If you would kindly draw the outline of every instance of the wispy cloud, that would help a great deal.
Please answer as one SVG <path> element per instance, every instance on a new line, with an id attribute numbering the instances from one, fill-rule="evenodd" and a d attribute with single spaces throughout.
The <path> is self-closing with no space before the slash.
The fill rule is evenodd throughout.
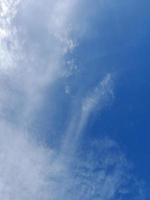
<path id="1" fill-rule="evenodd" d="M 62 138 L 60 147 L 52 148 L 40 142 L 33 131 L 32 123 L 40 107 L 45 103 L 44 99 L 47 88 L 52 91 L 55 85 L 65 74 L 69 75 L 65 58 L 76 46 L 76 38 L 72 36 L 76 26 L 79 29 L 81 19 L 78 15 L 78 8 L 86 4 L 82 4 L 77 0 L 68 0 L 60 1 L 44 0 L 38 2 L 34 0 L 0 0 L 0 199 L 5 200 L 13 199 L 16 200 L 58 200 L 62 199 L 69 200 L 77 200 L 82 199 L 89 200 L 93 199 L 98 200 L 120 199 L 129 194 L 129 187 L 125 187 L 126 183 L 130 183 L 126 177 L 128 173 L 128 164 L 124 156 L 120 151 L 117 144 L 111 140 L 107 139 L 103 139 L 94 143 L 90 142 L 88 150 L 80 147 L 78 150 L 78 145 L 81 140 L 85 128 L 91 114 L 98 109 L 99 113 L 104 108 L 113 96 L 113 76 L 109 73 L 92 89 L 85 91 L 83 96 L 78 96 L 75 106 L 72 110 L 71 118 L 68 123 L 68 127 Z M 142 199 L 139 193 L 139 185 L 136 190 L 140 200 Z M 48 101 L 52 100 L 51 95 Z M 133 185 L 136 181 L 131 181 Z M 80 151 L 80 155 L 76 154 Z M 49 106 L 52 106 L 50 102 Z"/>
<path id="2" fill-rule="evenodd" d="M 0 51 L 0 65 L 2 86 L 1 90 L 2 96 L 8 96 L 4 99 L 6 107 L 11 105 L 6 103 L 8 98 L 12 105 L 13 101 L 11 94 L 13 91 L 23 97 L 18 99 L 22 107 L 22 111 L 19 109 L 19 115 L 22 115 L 22 121 L 29 119 L 29 115 L 33 115 L 33 110 L 37 109 L 39 101 L 41 100 L 43 94 L 42 92 L 44 88 L 51 85 L 64 74 L 64 55 L 68 52 L 75 46 L 74 42 L 71 37 L 71 33 L 72 25 L 68 26 L 69 22 L 71 25 L 71 18 L 73 17 L 75 10 L 75 1 L 64 1 L 63 3 L 59 1 L 54 2 L 46 0 L 40 3 L 35 3 L 35 1 L 1 1 L 1 18 L 0 20 L 2 29 L 2 33 L 0 39 L 1 46 Z M 6 93 L 4 87 L 8 88 Z M 9 32 L 4 36 L 4 32 Z M 43 15 L 40 15 L 42 11 Z M 11 106 L 15 108 L 15 105 Z M 34 18 L 33 16 L 34 11 Z"/>
<path id="3" fill-rule="evenodd" d="M 78 143 L 81 138 L 80 137 L 82 136 L 84 129 L 84 128 L 88 122 L 88 120 L 92 112 L 96 111 L 97 108 L 100 111 L 106 105 L 108 100 L 113 97 L 113 83 L 112 79 L 111 74 L 107 74 L 105 78 L 102 80 L 100 82 L 92 91 L 91 88 L 89 94 L 85 97 L 80 97 L 80 100 L 75 107 L 74 113 L 73 114 L 72 119 L 69 126 L 64 139 L 64 142 L 62 151 L 65 151 L 65 153 L 69 152 L 73 153 L 72 150 L 74 151 L 77 146 Z"/>

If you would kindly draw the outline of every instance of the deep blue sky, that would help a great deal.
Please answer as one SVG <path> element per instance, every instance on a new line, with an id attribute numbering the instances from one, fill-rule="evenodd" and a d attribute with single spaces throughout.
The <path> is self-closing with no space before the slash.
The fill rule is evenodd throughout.
<path id="1" fill-rule="evenodd" d="M 109 5 L 103 9 L 103 18 L 99 17 L 92 25 L 93 30 L 92 35 L 88 35 L 82 43 L 82 48 L 77 49 L 76 55 L 79 59 L 82 65 L 89 69 L 91 66 L 91 74 L 89 75 L 95 74 L 94 79 L 96 80 L 102 73 L 108 70 L 115 73 L 116 78 L 115 89 L 115 98 L 112 104 L 103 111 L 103 113 L 96 113 L 89 123 L 86 129 L 91 137 L 97 138 L 102 136 L 110 136 L 118 142 L 129 159 L 133 164 L 136 175 L 145 180 L 149 188 L 150 182 L 149 170 L 150 168 L 150 148 L 149 146 L 150 136 L 150 65 L 150 14 L 149 9 L 150 5 L 149 1 L 143 0 L 145 1 L 130 1 L 120 2 L 116 1 L 116 4 Z M 87 76 L 85 68 L 82 76 Z"/>

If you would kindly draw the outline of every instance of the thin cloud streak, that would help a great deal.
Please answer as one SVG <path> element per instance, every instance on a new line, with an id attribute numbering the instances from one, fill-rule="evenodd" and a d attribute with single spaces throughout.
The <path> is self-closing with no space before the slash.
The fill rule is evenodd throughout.
<path id="1" fill-rule="evenodd" d="M 92 112 L 93 112 L 97 109 L 101 112 L 102 108 L 106 106 L 108 100 L 109 101 L 113 96 L 113 83 L 112 79 L 111 74 L 107 74 L 101 82 L 96 86 L 92 92 L 84 98 L 80 97 L 81 98 L 80 101 L 82 101 L 77 103 L 79 104 L 75 106 L 75 111 L 74 109 L 73 117 L 71 121 L 67 131 L 64 137 L 62 152 L 65 152 L 67 155 L 67 152 L 71 153 L 72 156 L 73 151 L 76 151 L 76 149 L 84 131 L 84 128 L 88 122 L 88 120 Z"/>

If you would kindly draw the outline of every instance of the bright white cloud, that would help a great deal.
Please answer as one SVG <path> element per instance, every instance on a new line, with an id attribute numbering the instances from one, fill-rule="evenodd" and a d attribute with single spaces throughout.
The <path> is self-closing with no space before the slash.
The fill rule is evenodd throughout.
<path id="1" fill-rule="evenodd" d="M 69 1 L 64 2 L 58 1 L 54 3 L 51 1 L 43 1 L 38 3 L 32 0 L 30 1 L 1 1 L 1 15 L 0 21 L 2 25 L 0 41 L 1 45 L 0 52 L 0 67 L 3 84 L 1 91 L 5 96 L 7 95 L 4 107 L 9 107 L 9 101 L 7 105 L 7 98 L 13 105 L 13 100 L 11 100 L 11 90 L 15 91 L 21 95 L 25 101 L 24 103 L 21 98 L 20 103 L 24 108 L 20 114 L 25 121 L 29 119 L 29 115 L 33 115 L 33 110 L 37 108 L 43 94 L 42 91 L 45 87 L 52 85 L 54 81 L 61 77 L 64 71 L 68 71 L 64 67 L 64 61 L 63 59 L 66 53 L 76 46 L 71 36 L 72 27 L 71 22 L 76 9 L 75 2 L 77 1 Z M 5 87 L 7 88 L 7 92 L 3 91 Z M 9 87 L 5 86 L 9 81 Z M 1 98 L 4 99 L 3 94 Z M 15 105 L 11 106 L 15 108 Z"/>
<path id="2" fill-rule="evenodd" d="M 1 129 L 0 134 L 0 193 L 0 198 L 4 200 L 15 199 L 15 200 L 36 199 L 49 199 L 48 183 L 48 179 L 49 171 L 48 172 L 49 161 L 51 157 L 51 153 L 47 150 L 39 145 L 34 143 L 30 137 L 20 130 L 12 126 L 8 123 L 1 123 L 0 126 Z"/>

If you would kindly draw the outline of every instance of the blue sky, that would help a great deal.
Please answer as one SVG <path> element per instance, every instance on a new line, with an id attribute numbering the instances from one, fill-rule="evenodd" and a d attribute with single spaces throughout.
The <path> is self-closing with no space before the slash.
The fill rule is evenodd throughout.
<path id="1" fill-rule="evenodd" d="M 149 22 L 150 18 L 149 9 L 150 4 L 148 0 L 130 0 L 123 1 L 97 0 L 93 1 L 87 0 L 55 0 L 44 0 L 40 1 L 30 0 L 0 0 L 0 199 L 5 200 L 11 199 L 16 200 L 78 200 L 82 199 L 89 200 L 149 200 L 149 189 L 150 183 L 149 170 L 150 166 L 149 131 L 150 110 L 149 106 L 150 98 L 149 92 L 150 86 L 149 76 L 150 72 L 149 65 L 149 39 L 150 27 Z"/>

